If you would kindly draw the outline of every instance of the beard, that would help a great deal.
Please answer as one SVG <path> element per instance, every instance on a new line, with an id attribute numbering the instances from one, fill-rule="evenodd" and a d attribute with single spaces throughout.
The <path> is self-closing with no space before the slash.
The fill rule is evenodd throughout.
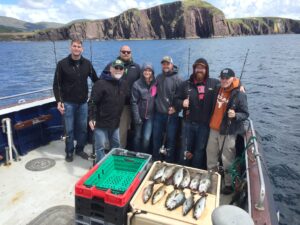
<path id="1" fill-rule="evenodd" d="M 199 72 L 195 73 L 195 79 L 199 81 L 203 81 L 206 75 L 206 74 L 202 72 Z"/>

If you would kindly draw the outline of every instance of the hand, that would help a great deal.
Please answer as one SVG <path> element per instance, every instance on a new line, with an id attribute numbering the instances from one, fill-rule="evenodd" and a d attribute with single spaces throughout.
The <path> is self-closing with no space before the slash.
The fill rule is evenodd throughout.
<path id="1" fill-rule="evenodd" d="M 63 115 L 65 111 L 64 104 L 62 102 L 58 102 L 57 104 L 57 108 L 62 115 Z"/>
<path id="2" fill-rule="evenodd" d="M 89 125 L 92 131 L 95 129 L 96 121 L 92 120 L 90 120 L 89 123 Z"/>
<path id="3" fill-rule="evenodd" d="M 244 86 L 240 86 L 240 91 L 244 93 L 246 92 Z"/>
<path id="4" fill-rule="evenodd" d="M 192 159 L 193 155 L 190 151 L 186 151 L 185 154 L 185 158 L 189 160 Z"/>
<path id="5" fill-rule="evenodd" d="M 168 115 L 169 113 L 170 115 L 175 113 L 176 111 L 174 107 L 169 107 L 168 111 Z"/>
<path id="6" fill-rule="evenodd" d="M 234 110 L 232 109 L 231 108 L 228 112 L 228 117 L 231 119 L 236 117 L 236 114 Z"/>
<path id="7" fill-rule="evenodd" d="M 183 102 L 183 106 L 184 108 L 188 108 L 189 106 L 189 99 L 185 99 Z"/>

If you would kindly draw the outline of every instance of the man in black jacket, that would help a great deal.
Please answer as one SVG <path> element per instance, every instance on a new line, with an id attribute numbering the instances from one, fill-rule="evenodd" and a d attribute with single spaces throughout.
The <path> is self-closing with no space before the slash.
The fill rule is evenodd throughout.
<path id="1" fill-rule="evenodd" d="M 112 64 L 110 68 L 110 72 L 105 72 L 101 75 L 102 79 L 98 80 L 93 87 L 89 103 L 89 124 L 90 128 L 94 131 L 94 136 L 95 142 L 94 142 L 96 154 L 96 162 L 100 161 L 104 157 L 108 142 L 110 150 L 112 148 L 120 147 L 120 143 L 119 126 L 121 114 L 128 94 L 128 88 L 126 80 L 121 79 L 123 75 L 124 71 L 124 65 L 121 60 L 117 59 Z"/>
<path id="2" fill-rule="evenodd" d="M 248 111 L 247 98 L 245 93 L 240 91 L 240 80 L 236 78 L 233 69 L 227 68 L 222 70 L 220 76 L 221 86 L 218 91 L 218 95 L 215 99 L 214 108 L 210 123 L 210 132 L 206 151 L 207 153 L 207 169 L 217 169 L 219 158 L 221 157 L 225 172 L 224 175 L 225 186 L 222 191 L 223 194 L 229 194 L 233 192 L 231 176 L 228 171 L 235 158 L 236 154 L 235 144 L 237 135 L 244 133 L 244 121 L 248 118 L 249 114 Z"/>
<path id="3" fill-rule="evenodd" d="M 124 64 L 124 75 L 121 79 L 126 81 L 128 85 L 128 91 L 129 93 L 126 99 L 124 108 L 123 108 L 120 125 L 120 142 L 122 147 L 126 149 L 127 143 L 127 133 L 130 127 L 132 118 L 131 119 L 130 100 L 130 95 L 132 87 L 134 82 L 140 78 L 140 66 L 136 63 L 133 61 L 132 54 L 131 50 L 129 46 L 125 45 L 120 48 L 120 54 L 118 58 L 118 59 L 122 60 Z M 104 70 L 106 72 L 110 70 L 110 67 L 112 63 L 109 63 Z"/>
<path id="4" fill-rule="evenodd" d="M 181 141 L 182 145 L 180 155 L 179 163 L 183 165 L 188 165 L 194 167 L 203 169 L 206 167 L 205 156 L 205 152 L 209 131 L 209 124 L 210 118 L 214 104 L 214 100 L 219 84 L 219 80 L 209 77 L 209 66 L 206 60 L 202 58 L 195 60 L 193 67 L 193 73 L 188 80 L 187 80 L 179 87 L 175 97 L 175 104 L 177 111 L 181 111 L 183 108 L 183 122 L 182 139 Z"/>
<path id="5" fill-rule="evenodd" d="M 181 78 L 179 77 L 178 70 L 177 66 L 173 64 L 172 58 L 168 56 L 164 56 L 161 62 L 162 69 L 162 73 L 158 75 L 156 79 L 157 83 L 157 93 L 155 101 L 155 110 L 153 126 L 153 160 L 159 160 L 160 156 L 160 152 L 166 154 L 166 161 L 171 163 L 175 161 L 175 155 L 176 135 L 179 121 L 178 112 L 175 108 L 173 103 L 175 94 L 177 89 L 182 82 Z M 166 151 L 162 150 L 166 148 Z"/>
<path id="6" fill-rule="evenodd" d="M 87 78 L 90 77 L 93 82 L 97 82 L 98 78 L 94 69 L 90 61 L 81 56 L 83 49 L 81 40 L 72 40 L 70 48 L 71 54 L 67 57 L 58 62 L 55 73 L 53 85 L 53 90 L 57 104 L 57 108 L 64 117 L 64 123 L 66 139 L 66 161 L 69 162 L 73 161 L 74 143 L 75 139 L 77 142 L 75 149 L 76 154 L 87 160 L 87 155 L 83 150 L 86 143 L 87 133 L 87 109 L 88 87 Z"/>

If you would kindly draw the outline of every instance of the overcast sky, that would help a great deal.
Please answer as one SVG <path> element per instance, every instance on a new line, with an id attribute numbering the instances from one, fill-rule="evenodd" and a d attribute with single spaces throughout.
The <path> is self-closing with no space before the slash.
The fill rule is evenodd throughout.
<path id="1" fill-rule="evenodd" d="M 80 19 L 101 19 L 111 17 L 117 15 L 130 8 L 138 8 L 142 9 L 168 2 L 174 2 L 171 0 L 123 0 L 121 1 L 113 0 L 36 0 L 0 0 L 0 16 L 5 16 L 12 17 L 30 22 L 50 21 L 52 22 L 67 23 L 73 20 Z M 300 19 L 300 0 L 206 0 L 210 3 L 222 10 L 227 18 L 266 16 L 273 16 Z"/>

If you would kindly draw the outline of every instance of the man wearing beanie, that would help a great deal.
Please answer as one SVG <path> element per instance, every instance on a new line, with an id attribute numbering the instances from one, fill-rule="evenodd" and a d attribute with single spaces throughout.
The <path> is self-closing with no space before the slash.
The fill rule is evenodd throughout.
<path id="1" fill-rule="evenodd" d="M 182 83 L 176 94 L 175 100 L 175 104 L 177 111 L 183 110 L 183 126 L 181 143 L 182 143 L 179 162 L 181 164 L 203 169 L 206 167 L 205 154 L 205 150 L 209 133 L 209 123 L 214 104 L 214 99 L 218 90 L 219 80 L 209 77 L 209 66 L 206 60 L 202 58 L 195 60 L 193 67 L 193 73 L 191 74 L 189 79 Z"/>
<path id="2" fill-rule="evenodd" d="M 217 97 L 215 101 L 213 113 L 210 122 L 210 132 L 206 151 L 207 155 L 207 169 L 216 169 L 218 165 L 219 156 L 221 156 L 222 161 L 225 173 L 224 176 L 225 186 L 222 191 L 223 194 L 230 194 L 233 192 L 232 185 L 232 181 L 228 169 L 235 159 L 236 153 L 235 145 L 237 134 L 244 134 L 244 126 L 243 122 L 249 117 L 246 94 L 240 91 L 240 80 L 236 78 L 233 69 L 227 68 L 221 71 L 220 77 L 221 87 L 219 88 Z"/>

